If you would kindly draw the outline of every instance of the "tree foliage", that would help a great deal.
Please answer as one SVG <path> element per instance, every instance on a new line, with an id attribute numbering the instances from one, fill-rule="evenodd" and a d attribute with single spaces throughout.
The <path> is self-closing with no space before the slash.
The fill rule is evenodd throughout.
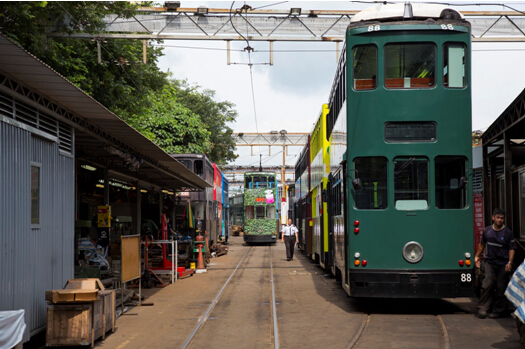
<path id="1" fill-rule="evenodd" d="M 207 154 L 210 150 L 210 133 L 202 124 L 200 117 L 187 108 L 183 106 L 177 101 L 176 91 L 172 85 L 166 85 L 160 93 L 152 93 L 148 96 L 151 106 L 142 115 L 134 115 L 128 119 L 130 124 L 162 148 L 169 153 L 196 153 Z"/>
<path id="2" fill-rule="evenodd" d="M 122 18 L 131 18 L 136 12 L 138 4 L 130 2 L 101 2 L 97 1 L 51 2 L 0 2 L 0 32 L 26 49 L 137 129 L 167 152 L 204 153 L 214 162 L 222 164 L 235 159 L 234 149 L 235 145 L 231 138 L 232 130 L 226 125 L 238 116 L 231 102 L 215 102 L 214 91 L 189 86 L 186 81 L 170 81 L 169 74 L 161 71 L 157 65 L 158 59 L 164 53 L 161 46 L 147 46 L 147 64 L 142 64 L 143 44 L 142 40 L 117 40 L 99 41 L 101 46 L 101 63 L 98 62 L 97 40 L 71 38 L 65 34 L 84 32 L 95 35 L 104 31 L 105 25 L 103 18 L 108 15 L 116 15 Z"/>
<path id="3" fill-rule="evenodd" d="M 175 80 L 173 82 L 177 89 L 178 100 L 184 105 L 200 116 L 202 121 L 206 127 L 211 133 L 210 139 L 211 145 L 211 149 L 208 155 L 211 161 L 220 164 L 225 164 L 236 159 L 237 155 L 234 153 L 235 143 L 232 137 L 233 130 L 228 125 L 228 123 L 234 122 L 238 113 L 234 110 L 235 105 L 228 101 L 218 102 L 214 101 L 215 91 L 207 89 L 200 91 L 200 86 L 190 86 L 186 80 Z"/>

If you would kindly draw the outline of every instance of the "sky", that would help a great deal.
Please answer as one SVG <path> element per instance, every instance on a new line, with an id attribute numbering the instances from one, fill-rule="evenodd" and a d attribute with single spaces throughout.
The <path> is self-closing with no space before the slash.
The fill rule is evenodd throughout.
<path id="1" fill-rule="evenodd" d="M 232 51 L 231 62 L 244 64 L 227 64 L 226 43 L 221 41 L 172 41 L 164 41 L 164 56 L 158 61 L 162 71 L 170 71 L 174 78 L 187 80 L 190 84 L 213 90 L 217 101 L 229 101 L 235 104 L 238 115 L 236 122 L 229 126 L 237 133 L 258 132 L 267 133 L 273 130 L 285 130 L 289 132 L 310 132 L 318 116 L 323 103 L 327 103 L 337 63 L 336 43 L 313 43 L 274 42 L 274 66 L 256 64 L 250 69 L 247 65 L 248 53 Z M 472 130 L 486 130 L 525 87 L 525 43 L 472 43 Z M 270 6 L 265 9 L 288 9 L 295 7 L 311 10 L 331 9 L 336 10 L 358 10 L 376 5 L 371 3 L 344 1 L 302 1 L 272 2 L 256 1 L 250 2 L 236 1 L 232 8 L 240 8 L 246 3 L 253 7 Z M 272 149 L 270 157 L 267 147 L 253 147 L 253 157 L 249 147 L 238 147 L 239 158 L 231 165 L 259 165 L 259 153 L 262 153 L 263 165 L 282 165 L 282 145 Z M 252 63 L 269 63 L 269 44 L 264 42 L 249 42 L 256 52 L 251 54 Z M 501 6 L 489 6 L 487 1 L 466 2 L 449 1 L 450 5 L 471 3 L 487 5 L 473 6 L 456 6 L 458 10 L 496 11 L 509 10 Z M 233 2 L 217 1 L 181 1 L 181 7 L 194 7 L 203 6 L 226 9 L 231 7 Z M 296 163 L 300 147 L 290 147 L 286 162 L 288 166 Z M 525 2 L 502 1 L 501 2 L 525 12 Z M 232 42 L 231 50 L 243 50 L 246 46 L 246 42 Z M 325 52 L 277 52 L 281 50 L 292 51 L 304 50 Z"/>

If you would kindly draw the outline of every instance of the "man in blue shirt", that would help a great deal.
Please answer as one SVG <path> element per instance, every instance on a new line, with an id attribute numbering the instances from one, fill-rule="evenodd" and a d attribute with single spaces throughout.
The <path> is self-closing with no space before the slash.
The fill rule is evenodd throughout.
<path id="1" fill-rule="evenodd" d="M 502 315 L 506 308 L 506 299 L 504 295 L 508 282 L 508 275 L 512 270 L 514 255 L 515 255 L 516 245 L 512 231 L 504 225 L 505 213 L 502 209 L 495 209 L 492 216 L 493 224 L 485 228 L 477 251 L 475 257 L 475 264 L 478 269 L 481 265 L 480 256 L 483 251 L 485 251 L 485 257 L 484 266 L 485 278 L 482 283 L 480 298 L 478 304 L 478 317 L 482 318 L 486 317 L 492 305 L 492 312 L 487 316 L 493 319 L 498 318 Z M 495 286 L 495 294 L 492 293 Z"/>

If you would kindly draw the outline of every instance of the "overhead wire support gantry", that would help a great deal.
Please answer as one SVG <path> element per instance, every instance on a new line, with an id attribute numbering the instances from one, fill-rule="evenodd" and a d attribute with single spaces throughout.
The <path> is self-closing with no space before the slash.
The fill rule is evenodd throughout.
<path id="1" fill-rule="evenodd" d="M 286 10 L 264 9 L 216 9 L 203 7 L 193 8 L 141 7 L 137 15 L 127 19 L 112 15 L 105 18 L 107 25 L 106 32 L 97 34 L 83 33 L 73 33 L 70 37 L 87 38 L 97 37 L 104 38 L 155 40 L 172 40 L 239 41 L 257 41 L 274 42 L 278 41 L 317 42 L 343 42 L 346 29 L 352 16 L 359 10 L 303 10 L 299 8 L 293 8 Z M 472 25 L 472 41 L 477 42 L 525 42 L 525 13 L 517 11 L 460 11 Z M 247 28 L 246 35 L 240 35 L 235 31 L 235 27 Z M 59 33 L 55 33 L 50 36 L 66 35 Z"/>

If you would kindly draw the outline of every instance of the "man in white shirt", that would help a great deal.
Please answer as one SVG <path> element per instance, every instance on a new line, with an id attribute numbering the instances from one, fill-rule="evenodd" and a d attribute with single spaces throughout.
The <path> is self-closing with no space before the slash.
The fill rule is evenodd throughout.
<path id="1" fill-rule="evenodd" d="M 288 223 L 287 225 L 283 225 L 282 230 L 282 240 L 285 244 L 286 245 L 286 249 L 287 261 L 293 260 L 294 248 L 295 243 L 298 239 L 298 229 L 292 223 L 292 219 L 288 219 Z"/>

